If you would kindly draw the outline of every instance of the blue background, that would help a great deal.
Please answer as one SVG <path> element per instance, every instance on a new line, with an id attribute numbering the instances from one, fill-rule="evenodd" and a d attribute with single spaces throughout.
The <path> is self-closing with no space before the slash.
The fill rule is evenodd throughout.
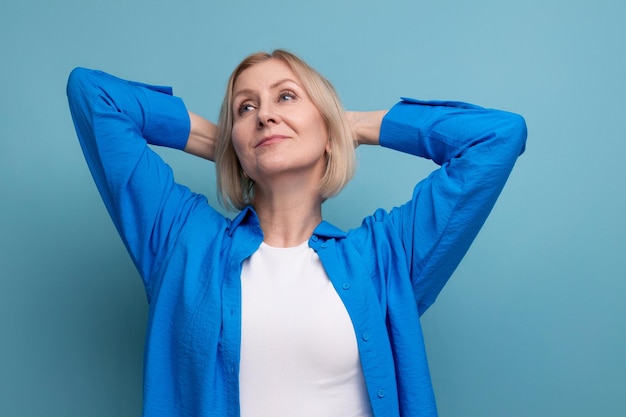
<path id="1" fill-rule="evenodd" d="M 445 291 L 423 319 L 440 416 L 626 416 L 626 201 L 624 165 L 626 150 L 626 3 L 622 1 L 511 0 L 411 0 L 221 1 L 24 0 L 0 4 L 0 75 L 3 82 L 0 105 L 0 416 L 138 416 L 141 409 L 141 375 L 146 302 L 138 276 L 106 213 L 82 158 L 66 104 L 65 81 L 74 65 L 99 68 L 129 79 L 173 86 L 191 109 L 215 121 L 229 72 L 249 52 L 284 47 L 299 54 L 334 82 L 347 108 L 358 110 L 389 108 L 401 94 L 426 99 L 455 99 L 522 113 L 529 125 L 529 142 L 489 220 Z M 359 149 L 359 173 L 340 197 L 325 204 L 325 217 L 344 228 L 354 227 L 377 207 L 391 208 L 409 198 L 414 182 L 434 168 L 434 164 L 378 148 Z M 215 200 L 213 165 L 177 151 L 159 150 L 176 172 L 179 181 Z"/>

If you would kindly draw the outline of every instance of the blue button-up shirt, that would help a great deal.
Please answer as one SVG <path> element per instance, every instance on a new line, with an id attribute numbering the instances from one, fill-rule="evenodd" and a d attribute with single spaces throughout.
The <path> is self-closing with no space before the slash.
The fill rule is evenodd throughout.
<path id="1" fill-rule="evenodd" d="M 235 417 L 239 415 L 238 373 L 241 332 L 241 294 L 240 275 L 242 262 L 258 248 L 264 237 L 254 208 L 248 207 L 231 220 L 209 206 L 205 198 L 176 183 L 170 168 L 147 144 L 183 149 L 189 134 L 189 118 L 183 102 L 171 94 L 171 89 L 122 80 L 101 72 L 76 68 L 69 78 L 68 96 L 74 122 L 88 165 L 108 210 L 144 282 L 149 304 L 149 317 L 145 353 L 144 388 L 144 416 L 204 416 Z M 525 144 L 526 128 L 521 116 L 458 102 L 439 102 L 404 99 L 386 114 L 380 131 L 380 145 L 435 161 L 440 167 L 416 185 L 411 200 L 389 211 L 379 210 L 363 220 L 361 227 L 345 232 L 326 222 L 320 223 L 309 240 L 310 247 L 316 251 L 353 324 L 372 411 L 376 417 L 436 416 L 436 409 L 419 317 L 432 303 L 460 261 L 485 220 Z"/>

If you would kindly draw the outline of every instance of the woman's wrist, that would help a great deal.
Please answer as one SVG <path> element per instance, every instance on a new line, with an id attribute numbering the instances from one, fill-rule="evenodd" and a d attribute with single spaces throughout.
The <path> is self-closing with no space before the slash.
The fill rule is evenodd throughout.
<path id="1" fill-rule="evenodd" d="M 388 112 L 385 110 L 381 110 L 379 111 L 355 112 L 351 111 L 346 113 L 346 116 L 351 126 L 355 136 L 355 145 L 378 145 L 379 143 L 380 130 L 384 116 Z"/>
<path id="2" fill-rule="evenodd" d="M 217 126 L 211 122 L 196 114 L 188 111 L 190 120 L 190 132 L 187 143 L 184 149 L 185 152 L 192 154 L 211 161 L 214 161 L 216 145 Z"/>

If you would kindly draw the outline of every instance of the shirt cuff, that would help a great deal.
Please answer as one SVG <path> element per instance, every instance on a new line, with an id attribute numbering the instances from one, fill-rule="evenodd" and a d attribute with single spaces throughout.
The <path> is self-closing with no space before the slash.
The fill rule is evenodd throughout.
<path id="1" fill-rule="evenodd" d="M 428 152 L 424 147 L 423 138 L 426 133 L 424 129 L 429 130 L 434 120 L 449 108 L 466 109 L 478 109 L 482 108 L 466 102 L 433 100 L 427 101 L 401 97 L 401 101 L 392 107 L 385 116 L 382 123 L 379 140 L 381 146 L 418 156 L 427 156 Z"/>
<path id="2" fill-rule="evenodd" d="M 187 143 L 190 131 L 190 121 L 187 109 L 183 101 L 179 97 L 173 96 L 171 87 L 149 85 L 141 83 L 133 82 L 133 84 L 141 88 L 144 94 L 147 112 L 145 124 L 143 128 L 143 135 L 150 144 L 183 150 Z"/>

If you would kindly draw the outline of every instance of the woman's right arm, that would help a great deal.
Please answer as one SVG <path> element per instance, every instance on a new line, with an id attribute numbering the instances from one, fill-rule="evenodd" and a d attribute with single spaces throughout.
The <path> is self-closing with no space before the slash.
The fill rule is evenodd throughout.
<path id="1" fill-rule="evenodd" d="M 190 133 L 184 151 L 210 161 L 214 161 L 214 157 L 216 145 L 217 126 L 211 122 L 196 114 L 191 112 L 188 112 L 190 120 Z"/>
<path id="2" fill-rule="evenodd" d="M 176 239 L 190 213 L 199 205 L 207 205 L 204 198 L 175 183 L 171 169 L 147 144 L 163 146 L 179 149 L 188 149 L 189 138 L 193 138 L 192 151 L 210 156 L 212 131 L 211 124 L 190 116 L 182 100 L 173 96 L 170 88 L 147 85 L 123 80 L 99 71 L 77 68 L 70 75 L 67 88 L 68 99 L 75 127 L 89 168 L 110 215 L 144 281 L 148 281 L 152 273 Z"/>

